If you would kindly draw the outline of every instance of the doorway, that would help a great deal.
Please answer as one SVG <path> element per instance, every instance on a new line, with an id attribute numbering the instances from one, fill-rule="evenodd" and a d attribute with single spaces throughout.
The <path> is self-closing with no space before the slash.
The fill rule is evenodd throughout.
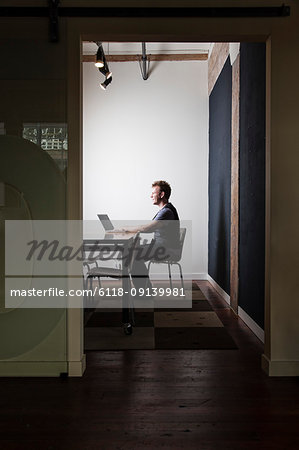
<path id="1" fill-rule="evenodd" d="M 78 80 L 74 79 L 72 81 L 73 86 L 75 83 L 76 85 L 76 81 L 79 82 L 80 82 L 80 78 L 76 79 Z M 78 133 L 78 128 L 76 132 Z M 77 103 L 76 106 L 77 107 L 78 107 Z M 79 46 L 76 47 L 79 48 Z M 90 39 L 90 34 L 89 37 Z M 74 135 L 76 134 L 75 132 Z M 78 42 L 77 43 L 78 45 Z M 77 85 L 78 87 L 78 84 Z M 71 86 L 70 87 L 71 89 Z M 79 129 L 80 131 L 80 128 Z"/>
<path id="2" fill-rule="evenodd" d="M 153 178 L 167 178 L 174 186 L 174 201 L 183 217 L 192 218 L 194 231 L 192 245 L 196 255 L 189 279 L 210 279 L 221 295 L 229 301 L 230 279 L 238 279 L 238 250 L 233 262 L 229 251 L 238 241 L 238 235 L 232 233 L 232 221 L 239 222 L 238 207 L 231 214 L 231 195 L 238 181 L 238 173 L 232 180 L 231 169 L 231 156 L 232 146 L 239 147 L 239 129 L 233 129 L 240 116 L 232 116 L 232 103 L 238 94 L 232 82 L 232 76 L 238 63 L 238 77 L 240 64 L 238 44 L 215 44 L 212 63 L 208 61 L 209 52 L 214 46 L 208 43 L 148 43 L 150 55 L 176 55 L 175 61 L 151 62 L 149 68 L 149 79 L 144 81 L 138 63 L 138 50 L 141 62 L 141 43 L 103 43 L 114 81 L 103 92 L 99 87 L 102 78 L 93 63 L 98 46 L 97 42 L 83 42 L 83 153 L 84 219 L 91 220 L 98 214 L 109 211 L 112 218 L 141 221 L 155 214 L 145 200 Z M 243 44 L 241 64 L 248 64 L 248 46 L 254 51 L 249 44 Z M 214 154 L 214 134 L 219 140 L 221 154 Z M 226 209 L 226 217 L 215 219 L 222 207 Z M 265 76 L 265 58 L 261 63 L 260 76 Z M 224 120 L 219 105 L 226 105 L 226 116 Z M 213 112 L 214 121 L 208 121 L 208 109 Z M 219 191 L 219 183 L 225 179 L 227 186 Z M 257 326 L 255 330 L 262 338 L 262 328 Z M 212 245 L 216 242 L 217 255 L 213 254 Z M 138 214 L 135 213 L 133 202 L 138 203 Z M 134 162 L 134 174 L 130 177 L 132 161 Z M 223 269 L 227 271 L 222 281 L 221 276 Z M 189 194 L 187 200 L 185 188 L 187 184 Z M 222 245 L 226 245 L 226 253 L 222 251 Z M 258 92 L 259 100 L 265 93 Z M 224 236 L 219 226 L 226 229 Z M 213 234 L 213 222 L 217 226 Z M 219 192 L 214 193 L 214 185 Z M 208 195 L 211 199 L 208 207 Z M 238 302 L 235 307 L 238 314 Z"/>

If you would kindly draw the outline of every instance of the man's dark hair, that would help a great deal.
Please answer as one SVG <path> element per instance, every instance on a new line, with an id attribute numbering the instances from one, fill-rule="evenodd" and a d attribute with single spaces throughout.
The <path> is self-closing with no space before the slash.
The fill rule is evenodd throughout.
<path id="1" fill-rule="evenodd" d="M 160 192 L 164 192 L 166 199 L 167 200 L 168 200 L 171 194 L 171 189 L 170 185 L 166 181 L 160 180 L 152 183 L 152 187 L 159 186 L 160 190 Z"/>

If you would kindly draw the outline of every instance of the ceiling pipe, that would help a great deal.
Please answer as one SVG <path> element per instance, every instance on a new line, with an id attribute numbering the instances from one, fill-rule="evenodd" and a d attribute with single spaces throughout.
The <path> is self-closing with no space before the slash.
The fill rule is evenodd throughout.
<path id="1" fill-rule="evenodd" d="M 142 42 L 142 55 L 141 62 L 140 66 L 143 79 L 143 80 L 147 80 L 148 79 L 149 71 L 149 61 L 146 54 L 146 46 L 144 42 Z"/>

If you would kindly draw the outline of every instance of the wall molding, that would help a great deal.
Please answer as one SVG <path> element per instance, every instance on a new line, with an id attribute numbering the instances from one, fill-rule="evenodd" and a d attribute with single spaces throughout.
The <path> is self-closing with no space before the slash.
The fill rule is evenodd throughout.
<path id="1" fill-rule="evenodd" d="M 243 321 L 258 338 L 263 344 L 265 341 L 265 333 L 263 329 L 240 307 L 238 307 L 238 315 Z"/>
<path id="2" fill-rule="evenodd" d="M 248 327 L 256 336 L 259 340 L 264 343 L 264 340 L 265 336 L 264 331 L 242 308 L 238 307 L 238 316 Z M 230 297 L 218 284 L 208 273 L 207 275 L 207 279 L 217 292 L 228 304 L 231 308 L 230 301 Z"/>
<path id="3" fill-rule="evenodd" d="M 79 361 L 68 361 L 68 376 L 73 377 L 80 377 L 84 374 L 86 367 L 86 356 L 84 353 L 83 356 L 81 360 Z"/>
<path id="4" fill-rule="evenodd" d="M 262 368 L 266 373 L 267 375 L 272 376 L 299 376 L 299 361 L 289 361 L 273 360 L 269 360 L 265 354 L 263 354 L 262 357 Z"/>
<path id="5" fill-rule="evenodd" d="M 0 361 L 0 377 L 59 377 L 61 373 L 67 373 L 67 362 L 47 361 Z"/>
<path id="6" fill-rule="evenodd" d="M 230 307 L 230 297 L 218 284 L 208 273 L 207 275 L 207 279 L 217 292 L 228 304 Z"/>

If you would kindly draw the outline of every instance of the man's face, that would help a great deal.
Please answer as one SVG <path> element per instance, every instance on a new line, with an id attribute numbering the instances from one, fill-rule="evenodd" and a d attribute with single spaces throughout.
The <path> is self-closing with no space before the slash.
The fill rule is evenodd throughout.
<path id="1" fill-rule="evenodd" d="M 159 205 L 161 201 L 163 195 L 164 194 L 160 192 L 160 187 L 158 186 L 154 186 L 152 190 L 151 197 L 154 206 L 155 205 Z"/>

